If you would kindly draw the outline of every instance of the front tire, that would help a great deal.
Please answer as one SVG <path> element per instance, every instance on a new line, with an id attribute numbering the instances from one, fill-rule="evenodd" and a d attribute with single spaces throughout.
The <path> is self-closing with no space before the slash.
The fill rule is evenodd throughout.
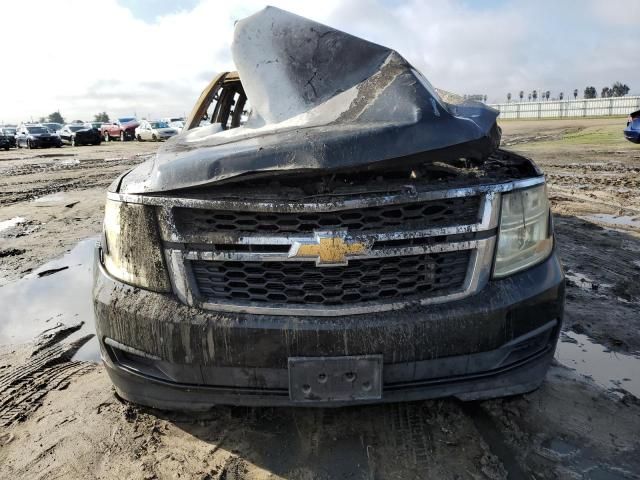
<path id="1" fill-rule="evenodd" d="M 32 149 L 33 147 L 31 142 L 28 138 L 27 141 L 27 145 L 26 143 L 27 149 Z"/>
<path id="2" fill-rule="evenodd" d="M 154 134 L 152 134 L 152 139 L 155 143 L 158 139 L 157 136 Z"/>
<path id="3" fill-rule="evenodd" d="M 141 142 L 142 140 L 142 138 L 140 134 L 137 134 L 137 141 Z"/>

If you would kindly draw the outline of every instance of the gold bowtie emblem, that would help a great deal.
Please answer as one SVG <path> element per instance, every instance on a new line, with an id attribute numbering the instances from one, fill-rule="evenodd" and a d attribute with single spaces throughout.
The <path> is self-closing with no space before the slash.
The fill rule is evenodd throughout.
<path id="1" fill-rule="evenodd" d="M 336 266 L 348 264 L 348 257 L 361 255 L 368 252 L 370 248 L 368 243 L 360 240 L 350 239 L 346 237 L 346 232 L 315 232 L 315 240 L 309 240 L 295 241 L 292 246 L 288 256 L 291 258 L 303 258 L 316 257 L 316 266 Z"/>

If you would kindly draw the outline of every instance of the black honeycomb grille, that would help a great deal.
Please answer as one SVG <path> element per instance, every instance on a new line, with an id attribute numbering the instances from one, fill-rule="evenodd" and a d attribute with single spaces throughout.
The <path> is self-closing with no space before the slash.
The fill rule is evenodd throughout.
<path id="1" fill-rule="evenodd" d="M 433 295 L 444 295 L 461 289 L 465 280 L 470 254 L 469 250 L 433 254 L 353 260 L 346 266 L 328 267 L 317 267 L 314 262 L 247 262 L 225 261 L 192 261 L 191 264 L 200 298 L 207 301 L 232 301 L 286 304 L 343 305 L 376 300 L 405 300 Z"/>
<path id="2" fill-rule="evenodd" d="M 394 205 L 388 205 L 327 212 L 259 212 L 180 208 L 176 208 L 174 212 L 177 230 L 184 234 L 194 234 L 212 232 L 275 233 L 308 233 L 318 230 L 329 230 L 339 228 L 345 228 L 352 232 L 361 232 L 396 227 L 405 229 L 429 226 L 449 226 L 478 223 L 480 196 L 472 196 Z"/>

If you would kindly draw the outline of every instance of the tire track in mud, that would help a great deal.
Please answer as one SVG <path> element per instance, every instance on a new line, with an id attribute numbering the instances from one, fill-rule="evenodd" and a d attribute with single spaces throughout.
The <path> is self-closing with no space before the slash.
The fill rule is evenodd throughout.
<path id="1" fill-rule="evenodd" d="M 150 158 L 154 154 L 146 153 L 141 153 L 133 155 L 119 156 L 112 158 L 83 158 L 76 154 L 70 159 L 65 159 L 58 161 L 47 161 L 43 163 L 33 163 L 10 165 L 0 169 L 0 206 L 27 201 L 39 196 L 72 190 L 86 189 L 96 187 L 106 187 L 124 170 L 132 168 Z"/>
<path id="2" fill-rule="evenodd" d="M 87 335 L 71 343 L 47 345 L 39 347 L 27 362 L 0 374 L 0 426 L 6 427 L 23 420 L 41 406 L 44 398 L 49 392 L 56 389 L 61 390 L 67 387 L 74 376 L 84 374 L 96 368 L 94 364 L 71 360 L 74 355 L 93 335 Z M 72 330 L 64 335 L 72 334 Z"/>
<path id="3" fill-rule="evenodd" d="M 461 409 L 473 422 L 479 434 L 486 443 L 491 451 L 499 460 L 506 471 L 508 480 L 518 480 L 531 478 L 519 464 L 516 454 L 511 447 L 508 446 L 506 440 L 498 428 L 493 419 L 482 407 L 479 402 L 460 402 L 459 405 Z"/>

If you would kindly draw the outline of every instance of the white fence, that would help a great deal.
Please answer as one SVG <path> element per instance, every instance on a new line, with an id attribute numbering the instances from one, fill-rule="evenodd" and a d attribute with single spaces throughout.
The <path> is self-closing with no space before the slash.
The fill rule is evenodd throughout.
<path id="1" fill-rule="evenodd" d="M 573 100 L 558 100 L 526 102 L 515 102 L 492 104 L 490 106 L 500 111 L 500 119 L 530 119 L 553 118 L 568 118 L 602 116 L 623 116 L 640 109 L 640 96 L 625 96 L 627 97 L 604 98 Z"/>

